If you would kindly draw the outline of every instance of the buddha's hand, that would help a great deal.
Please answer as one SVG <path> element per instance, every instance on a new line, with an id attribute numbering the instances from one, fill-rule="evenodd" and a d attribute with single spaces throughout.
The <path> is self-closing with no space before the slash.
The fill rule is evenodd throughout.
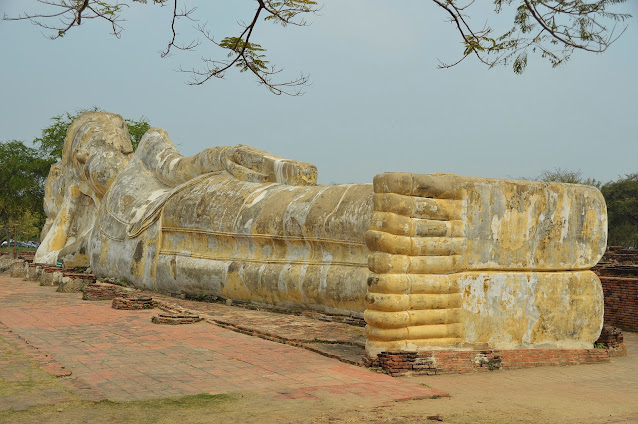
<path id="1" fill-rule="evenodd" d="M 274 182 L 291 185 L 312 185 L 316 184 L 317 178 L 317 170 L 315 166 L 308 163 L 277 157 L 259 149 L 243 145 L 234 145 L 226 148 L 223 154 L 223 161 L 227 171 L 240 180 L 252 182 Z"/>

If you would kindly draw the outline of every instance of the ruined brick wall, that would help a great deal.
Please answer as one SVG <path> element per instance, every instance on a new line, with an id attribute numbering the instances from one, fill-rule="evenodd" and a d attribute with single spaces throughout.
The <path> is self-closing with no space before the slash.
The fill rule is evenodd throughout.
<path id="1" fill-rule="evenodd" d="M 619 246 L 610 246 L 599 263 L 593 270 L 600 277 L 604 296 L 604 319 L 605 325 L 616 327 L 626 331 L 638 331 L 638 249 L 624 249 Z"/>
<path id="2" fill-rule="evenodd" d="M 601 276 L 600 278 L 604 295 L 604 323 L 615 326 L 627 331 L 638 331 L 638 278 L 613 277 Z"/>

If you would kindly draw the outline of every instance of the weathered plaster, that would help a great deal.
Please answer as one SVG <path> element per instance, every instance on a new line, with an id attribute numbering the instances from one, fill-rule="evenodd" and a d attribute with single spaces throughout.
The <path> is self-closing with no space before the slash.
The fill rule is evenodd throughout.
<path id="1" fill-rule="evenodd" d="M 246 145 L 211 147 L 192 157 L 181 157 L 163 129 L 150 129 L 133 155 L 123 118 L 113 114 L 86 113 L 69 128 L 62 161 L 52 167 L 46 186 L 45 210 L 48 215 L 36 261 L 52 263 L 61 258 L 69 265 L 90 265 L 97 276 L 123 279 L 138 287 L 172 293 L 209 294 L 250 302 L 366 317 L 369 356 L 387 350 L 498 348 L 582 348 L 591 346 L 602 326 L 602 294 L 597 276 L 587 270 L 599 260 L 606 246 L 607 216 L 602 194 L 591 186 L 465 177 L 449 174 L 388 173 L 376 176 L 373 184 L 317 186 L 315 166 L 277 157 Z"/>

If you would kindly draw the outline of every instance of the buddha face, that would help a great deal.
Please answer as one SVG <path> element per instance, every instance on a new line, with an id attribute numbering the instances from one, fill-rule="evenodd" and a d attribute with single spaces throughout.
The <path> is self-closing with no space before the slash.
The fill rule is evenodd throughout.
<path id="1" fill-rule="evenodd" d="M 128 163 L 133 152 L 126 124 L 119 115 L 101 113 L 99 114 L 88 114 L 82 115 L 81 119 L 86 117 L 85 122 L 77 128 L 72 140 L 74 154 L 72 158 L 73 166 L 77 172 L 81 191 L 90 196 L 96 195 L 101 198 L 106 192 L 114 180 L 122 171 Z"/>

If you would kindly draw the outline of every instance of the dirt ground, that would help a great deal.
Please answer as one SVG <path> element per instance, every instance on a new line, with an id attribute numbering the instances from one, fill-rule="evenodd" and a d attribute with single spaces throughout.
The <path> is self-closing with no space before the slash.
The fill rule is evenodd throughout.
<path id="1" fill-rule="evenodd" d="M 460 424 L 479 423 L 501 424 L 518 423 L 638 423 L 638 395 L 635 354 L 622 358 L 615 358 L 613 363 L 570 367 L 551 367 L 462 375 L 406 377 L 410 381 L 432 386 L 451 393 L 451 397 L 390 403 L 382 406 L 368 404 L 353 396 L 337 396 L 319 401 L 306 399 L 277 399 L 268 394 L 236 393 L 217 395 L 205 394 L 155 400 L 127 402 L 90 402 L 75 400 L 31 407 L 20 411 L 10 410 L 0 411 L 0 423 L 176 423 L 185 424 L 196 423 L 393 423 L 443 422 Z M 24 368 L 25 362 L 21 362 L 23 377 L 10 381 L 1 377 L 0 397 L 15 396 L 29 397 L 39 390 L 65 392 L 63 380 L 47 375 L 23 354 L 13 351 L 11 357 L 28 363 L 30 367 Z M 601 382 L 600 375 L 609 375 L 609 380 Z M 638 341 L 638 334 L 630 334 L 630 339 Z"/>
<path id="2" fill-rule="evenodd" d="M 231 394 L 227 395 L 200 395 L 159 400 L 116 403 L 107 401 L 95 403 L 70 402 L 54 405 L 34 407 L 24 411 L 9 411 L 0 413 L 0 421 L 8 423 L 148 423 L 296 423 L 385 423 L 400 424 L 428 422 L 505 424 L 514 423 L 638 423 L 638 412 L 620 415 L 580 412 L 576 418 L 572 417 L 567 419 L 553 415 L 553 411 L 545 410 L 542 405 L 520 404 L 516 398 L 500 401 L 486 400 L 479 403 L 468 398 L 431 399 L 396 403 L 386 406 L 371 408 L 367 405 L 357 404 L 356 399 L 336 399 L 332 402 L 318 402 L 301 399 L 274 402 L 267 397 L 254 394 Z M 563 407 L 574 412 L 569 403 L 563 403 Z"/>

